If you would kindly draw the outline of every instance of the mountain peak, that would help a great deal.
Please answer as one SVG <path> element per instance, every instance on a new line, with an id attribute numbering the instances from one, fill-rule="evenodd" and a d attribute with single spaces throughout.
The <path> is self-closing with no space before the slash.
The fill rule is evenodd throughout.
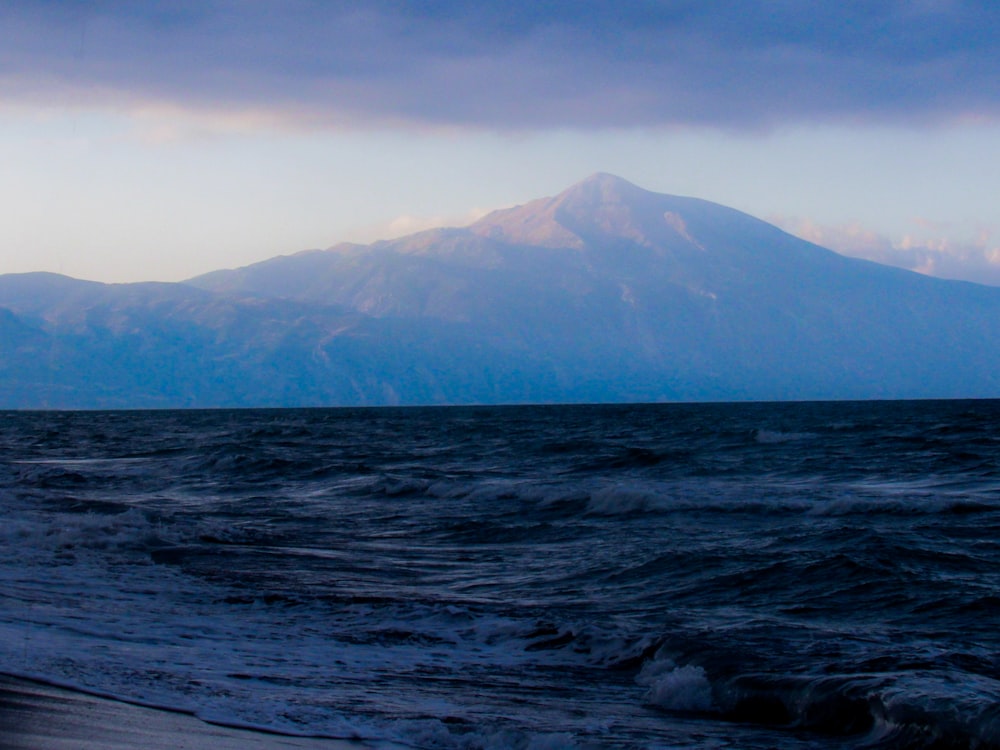
<path id="1" fill-rule="evenodd" d="M 601 245 L 623 239 L 648 248 L 657 248 L 680 239 L 687 244 L 695 244 L 686 231 L 683 218 L 674 211 L 673 204 L 684 199 L 647 191 L 620 177 L 607 173 L 595 173 L 553 197 L 540 199 L 520 206 L 491 213 L 470 228 L 476 234 L 517 244 L 582 249 L 596 242 Z"/>
<path id="2" fill-rule="evenodd" d="M 560 194 L 559 198 L 574 196 L 587 197 L 604 201 L 620 201 L 631 198 L 636 199 L 643 195 L 650 195 L 651 193 L 620 177 L 609 173 L 598 172 L 571 186 Z"/>
<path id="3" fill-rule="evenodd" d="M 602 225 L 614 234 L 634 234 L 637 222 L 642 223 L 643 218 L 659 220 L 664 212 L 664 201 L 671 197 L 645 190 L 622 178 L 608 173 L 596 173 L 566 190 L 556 197 L 560 223 L 571 228 L 592 230 Z"/>

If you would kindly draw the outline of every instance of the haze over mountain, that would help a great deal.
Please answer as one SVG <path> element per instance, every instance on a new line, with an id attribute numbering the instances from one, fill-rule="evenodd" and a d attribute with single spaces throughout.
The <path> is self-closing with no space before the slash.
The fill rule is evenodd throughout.
<path id="1" fill-rule="evenodd" d="M 597 174 L 555 196 L 490 214 L 469 227 L 431 230 L 394 240 L 282 256 L 240 269 L 213 272 L 181 284 L 103 285 L 44 274 L 0 276 L 0 404 L 13 407 L 228 406 L 769 399 L 1000 397 L 1000 288 L 946 281 L 838 255 L 737 211 L 705 201 L 650 193 L 613 175 Z"/>

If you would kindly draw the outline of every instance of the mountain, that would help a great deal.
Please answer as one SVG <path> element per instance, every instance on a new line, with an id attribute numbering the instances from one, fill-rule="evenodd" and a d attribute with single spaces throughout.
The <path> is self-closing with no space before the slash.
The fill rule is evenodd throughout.
<path id="1" fill-rule="evenodd" d="M 1000 397 L 1000 288 L 937 279 L 838 255 L 740 212 L 707 201 L 651 193 L 612 175 L 597 174 L 555 196 L 494 212 L 469 227 L 432 230 L 367 246 L 351 244 L 275 258 L 240 269 L 217 271 L 180 284 L 102 285 L 42 274 L 0 277 L 0 404 L 19 406 L 203 406 L 867 398 Z"/>

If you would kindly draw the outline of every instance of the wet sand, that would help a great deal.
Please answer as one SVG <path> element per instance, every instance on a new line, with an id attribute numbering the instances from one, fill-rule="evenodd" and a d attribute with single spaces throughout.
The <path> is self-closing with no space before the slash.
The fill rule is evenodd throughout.
<path id="1" fill-rule="evenodd" d="M 301 738 L 232 728 L 210 724 L 188 714 L 147 708 L 7 676 L 0 675 L 0 750 L 178 750 L 357 750 L 397 747 L 380 743 L 376 745 L 359 741 Z"/>

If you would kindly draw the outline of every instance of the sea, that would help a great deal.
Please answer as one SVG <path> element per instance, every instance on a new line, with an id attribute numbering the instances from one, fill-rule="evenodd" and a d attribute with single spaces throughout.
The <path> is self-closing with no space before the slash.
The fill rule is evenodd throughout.
<path id="1" fill-rule="evenodd" d="M 132 702 L 193 712 L 208 721 L 293 735 L 360 739 L 375 747 L 474 748 L 1000 748 L 1000 401 L 867 402 L 0 413 L 0 671 Z"/>

